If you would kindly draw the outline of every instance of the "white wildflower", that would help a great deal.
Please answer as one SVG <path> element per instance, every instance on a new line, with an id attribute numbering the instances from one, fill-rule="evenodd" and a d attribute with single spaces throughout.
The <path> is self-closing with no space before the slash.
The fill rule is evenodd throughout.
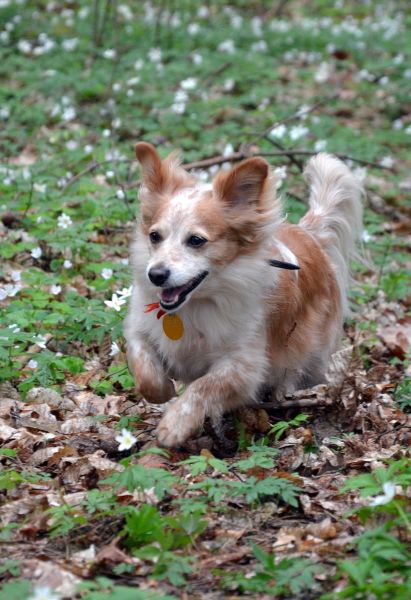
<path id="1" fill-rule="evenodd" d="M 281 139 L 286 135 L 287 129 L 285 125 L 284 124 L 280 124 L 278 125 L 273 127 L 270 132 L 269 135 L 274 138 Z"/>
<path id="2" fill-rule="evenodd" d="M 101 273 L 101 277 L 102 275 L 103 279 L 108 280 L 112 278 L 113 273 L 112 269 L 108 268 L 103 268 Z"/>
<path id="3" fill-rule="evenodd" d="M 404 131 L 407 135 L 411 135 L 411 124 L 409 125 L 408 125 Z"/>
<path id="4" fill-rule="evenodd" d="M 259 40 L 261 41 L 255 42 L 251 45 L 251 50 L 254 52 L 266 52 L 268 48 L 267 43 L 263 40 Z"/>
<path id="5" fill-rule="evenodd" d="M 231 143 L 227 143 L 223 151 L 223 156 L 226 157 L 231 155 L 234 153 L 234 149 L 232 144 Z"/>
<path id="6" fill-rule="evenodd" d="M 129 6 L 126 4 L 122 4 L 118 5 L 117 10 L 118 14 L 126 21 L 131 21 L 133 18 L 133 13 Z"/>
<path id="7" fill-rule="evenodd" d="M 395 162 L 392 156 L 385 156 L 379 161 L 379 165 L 383 167 L 391 168 L 393 167 Z"/>
<path id="8" fill-rule="evenodd" d="M 120 258 L 120 263 L 124 265 L 129 265 L 129 259 L 127 258 L 122 258 L 121 260 Z M 125 287 L 124 289 L 126 289 Z"/>
<path id="9" fill-rule="evenodd" d="M 197 16 L 204 19 L 208 18 L 210 14 L 209 8 L 206 6 L 200 6 L 197 12 Z"/>
<path id="10" fill-rule="evenodd" d="M 281 186 L 287 175 L 287 170 L 286 166 L 281 166 L 283 167 L 278 167 L 274 169 L 274 173 L 276 182 L 276 189 L 278 190 Z"/>
<path id="11" fill-rule="evenodd" d="M 23 54 L 30 54 L 32 50 L 32 45 L 29 41 L 22 39 L 18 42 L 17 46 L 18 50 Z"/>
<path id="12" fill-rule="evenodd" d="M 38 363 L 36 360 L 32 359 L 27 363 L 27 367 L 30 369 L 35 369 L 38 367 Z M 42 597 L 41 596 L 37 597 L 38 596 L 32 597 L 31 596 L 31 600 L 34 600 L 35 597 L 37 600 Z M 47 599 L 48 600 L 48 597 L 44 597 Z"/>
<path id="13" fill-rule="evenodd" d="M 125 192 L 121 189 L 120 189 L 116 191 L 116 197 L 121 200 L 124 200 L 125 196 L 126 198 Z"/>
<path id="14" fill-rule="evenodd" d="M 109 129 L 104 129 L 102 132 L 102 136 L 106 138 L 110 137 L 111 135 L 111 130 Z"/>
<path id="15" fill-rule="evenodd" d="M 233 54 L 235 53 L 235 45 L 233 40 L 231 39 L 227 39 L 219 44 L 217 49 L 222 53 Z"/>
<path id="16" fill-rule="evenodd" d="M 364 167 L 358 167 L 354 169 L 353 170 L 352 172 L 354 176 L 360 183 L 363 183 L 365 180 L 367 176 L 367 169 Z"/>
<path id="17" fill-rule="evenodd" d="M 62 229 L 66 229 L 73 224 L 72 220 L 70 216 L 64 213 L 63 213 L 58 217 L 57 222 L 58 227 Z"/>
<path id="18" fill-rule="evenodd" d="M 65 122 L 69 122 L 73 120 L 76 116 L 76 112 L 73 106 L 68 106 L 64 108 L 62 115 L 62 120 Z"/>
<path id="19" fill-rule="evenodd" d="M 119 347 L 116 342 L 112 342 L 111 347 L 111 349 L 109 355 L 113 357 L 117 355 L 120 351 Z"/>
<path id="20" fill-rule="evenodd" d="M 190 78 L 185 79 L 180 82 L 180 87 L 184 90 L 191 90 L 196 88 L 197 86 L 197 78 L 192 77 L 188 77 Z"/>
<path id="21" fill-rule="evenodd" d="M 89 154 L 88 155 L 92 153 L 94 149 L 93 145 L 89 144 L 88 143 L 85 147 L 84 145 L 84 150 L 85 154 Z"/>
<path id="22" fill-rule="evenodd" d="M 46 184 L 34 183 L 33 186 L 33 190 L 39 193 L 45 193 L 47 188 L 47 186 Z"/>
<path id="23" fill-rule="evenodd" d="M 197 34 L 200 30 L 200 27 L 198 23 L 190 23 L 187 28 L 187 30 L 188 34 L 193 36 Z"/>
<path id="24" fill-rule="evenodd" d="M 10 297 L 14 297 L 22 288 L 22 286 L 18 281 L 17 283 L 13 285 L 7 284 L 5 287 L 6 295 Z"/>
<path id="25" fill-rule="evenodd" d="M 308 134 L 310 130 L 306 127 L 301 125 L 294 125 L 290 130 L 289 134 L 292 141 L 295 141 Z"/>
<path id="26" fill-rule="evenodd" d="M 78 142 L 74 140 L 70 140 L 66 142 L 66 148 L 71 151 L 76 150 L 78 147 Z"/>
<path id="27" fill-rule="evenodd" d="M 40 247 L 36 247 L 31 250 L 31 256 L 35 259 L 39 259 L 42 255 L 42 250 Z"/>
<path id="28" fill-rule="evenodd" d="M 112 59 L 116 58 L 116 50 L 114 49 L 107 49 L 103 52 L 103 56 L 104 58 L 112 60 Z"/>
<path id="29" fill-rule="evenodd" d="M 240 29 L 242 26 L 243 22 L 243 18 L 242 16 L 237 14 L 233 14 L 230 19 L 230 23 L 232 28 L 235 29 Z"/>
<path id="30" fill-rule="evenodd" d="M 162 52 L 160 48 L 151 48 L 148 52 L 147 57 L 148 55 L 149 60 L 154 63 L 159 63 L 162 59 Z"/>
<path id="31" fill-rule="evenodd" d="M 365 228 L 362 232 L 361 236 L 361 240 L 365 243 L 371 242 L 370 241 L 374 238 L 370 234 Z"/>
<path id="32" fill-rule="evenodd" d="M 111 170 L 107 170 L 109 171 L 106 171 L 105 175 L 106 179 L 113 179 L 115 175 L 115 173 Z"/>
<path id="33" fill-rule="evenodd" d="M 8 107 L 3 107 L 1 108 L 0 109 L 0 119 L 2 120 L 6 120 L 8 119 L 10 115 L 10 111 Z"/>
<path id="34" fill-rule="evenodd" d="M 8 296 L 7 290 L 5 288 L 1 287 L 0 288 L 0 301 L 1 301 L 5 300 Z"/>
<path id="35" fill-rule="evenodd" d="M 50 587 L 46 586 L 41 586 L 34 589 L 34 594 L 29 597 L 28 600 L 60 600 L 60 597 L 56 595 Z M 36 363 L 35 367 L 29 367 L 32 368 L 37 368 L 37 362 L 33 360 L 28 364 L 32 363 Z"/>
<path id="36" fill-rule="evenodd" d="M 223 90 L 226 92 L 230 92 L 234 89 L 235 85 L 235 80 L 232 78 L 228 78 L 230 79 L 226 79 L 223 84 Z"/>
<path id="37" fill-rule="evenodd" d="M 305 119 L 312 108 L 310 105 L 303 104 L 298 110 L 296 114 L 296 116 L 302 119 L 303 120 Z"/>
<path id="38" fill-rule="evenodd" d="M 119 443 L 119 447 L 118 449 L 120 452 L 125 450 L 129 450 L 137 441 L 137 439 L 131 432 L 124 428 L 123 427 L 121 434 L 120 434 L 115 438 L 118 443 Z"/>
<path id="39" fill-rule="evenodd" d="M 134 68 L 137 70 L 141 70 L 144 65 L 144 63 L 143 59 L 139 58 L 141 59 L 137 59 L 134 64 Z"/>
<path id="40" fill-rule="evenodd" d="M 176 114 L 184 114 L 186 108 L 186 104 L 183 102 L 174 102 L 171 106 L 171 110 Z"/>
<path id="41" fill-rule="evenodd" d="M 127 85 L 129 86 L 133 86 L 137 85 L 140 81 L 140 77 L 136 76 L 137 77 L 133 77 L 127 80 Z"/>
<path id="42" fill-rule="evenodd" d="M 121 127 L 122 123 L 122 120 L 118 117 L 114 119 L 113 119 L 111 124 L 113 129 L 117 129 Z"/>
<path id="43" fill-rule="evenodd" d="M 131 296 L 132 292 L 133 286 L 128 287 L 130 288 L 124 288 L 120 290 L 117 290 L 117 294 L 118 294 L 121 300 L 125 301 L 125 299 Z"/>
<path id="44" fill-rule="evenodd" d="M 19 333 L 21 330 L 21 328 L 15 323 L 9 325 L 9 329 L 11 329 L 13 333 Z"/>
<path id="45" fill-rule="evenodd" d="M 67 259 L 65 260 L 64 260 L 63 264 L 63 268 L 68 269 L 72 268 L 73 265 L 71 261 Z"/>
<path id="46" fill-rule="evenodd" d="M 191 55 L 191 58 L 193 62 L 195 65 L 199 65 L 202 64 L 203 60 L 203 58 L 201 54 L 197 52 L 193 52 Z"/>
<path id="47" fill-rule="evenodd" d="M 384 494 L 375 497 L 369 502 L 369 506 L 373 507 L 382 505 L 387 504 L 393 500 L 395 496 L 395 485 L 391 482 L 385 482 L 383 485 L 383 490 Z"/>
<path id="48" fill-rule="evenodd" d="M 104 302 L 108 307 L 113 309 L 118 312 L 121 310 L 122 305 L 126 304 L 125 303 L 125 299 L 122 297 L 118 298 L 117 294 L 112 294 L 112 296 L 111 300 L 105 300 Z"/>
<path id="49" fill-rule="evenodd" d="M 43 349 L 45 349 L 46 348 L 47 340 L 45 336 L 43 335 L 39 335 L 33 340 L 36 345 Z"/>
<path id="50" fill-rule="evenodd" d="M 52 284 L 50 288 L 50 293 L 54 295 L 59 295 L 62 290 L 61 286 L 56 284 Z"/>
<path id="51" fill-rule="evenodd" d="M 62 45 L 63 50 L 67 51 L 68 52 L 74 51 L 78 45 L 79 41 L 78 38 L 70 38 L 64 40 L 61 45 Z"/>
<path id="52" fill-rule="evenodd" d="M 327 145 L 327 141 L 325 140 L 317 140 L 314 145 L 314 150 L 317 152 L 321 152 L 325 150 Z"/>
<path id="53" fill-rule="evenodd" d="M 325 83 L 329 78 L 331 74 L 332 70 L 332 69 L 330 64 L 326 62 L 322 62 L 314 75 L 314 80 L 318 83 Z"/>
<path id="54" fill-rule="evenodd" d="M 21 280 L 21 271 L 13 271 L 10 273 L 11 279 L 15 282 L 20 282 Z"/>

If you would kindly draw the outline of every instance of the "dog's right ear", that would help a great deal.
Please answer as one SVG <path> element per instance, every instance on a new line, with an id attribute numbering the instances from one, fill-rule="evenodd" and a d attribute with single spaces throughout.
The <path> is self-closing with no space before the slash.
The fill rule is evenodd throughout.
<path id="1" fill-rule="evenodd" d="M 143 182 L 150 192 L 159 193 L 163 188 L 165 183 L 164 178 L 164 171 L 161 159 L 155 148 L 152 144 L 145 142 L 140 142 L 136 144 L 135 151 L 136 156 L 141 166 L 141 173 Z"/>

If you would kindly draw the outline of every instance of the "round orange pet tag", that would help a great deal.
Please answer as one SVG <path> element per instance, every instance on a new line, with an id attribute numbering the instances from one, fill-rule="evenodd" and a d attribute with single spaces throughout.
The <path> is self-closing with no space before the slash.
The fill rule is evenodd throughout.
<path id="1" fill-rule="evenodd" d="M 166 336 L 170 339 L 176 341 L 182 338 L 184 331 L 184 327 L 183 322 L 179 316 L 175 314 L 166 314 L 163 319 L 163 330 Z"/>

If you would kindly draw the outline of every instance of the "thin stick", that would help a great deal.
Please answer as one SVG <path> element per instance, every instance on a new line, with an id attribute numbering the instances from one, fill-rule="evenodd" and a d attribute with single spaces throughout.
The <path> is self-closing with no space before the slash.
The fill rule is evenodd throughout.
<path id="1" fill-rule="evenodd" d="M 291 154 L 295 156 L 313 156 L 319 153 L 318 152 L 298 150 L 290 150 L 274 152 L 236 152 L 227 156 L 217 156 L 208 158 L 190 163 L 184 164 L 183 166 L 186 170 L 208 168 L 212 166 L 223 164 L 227 162 L 231 163 L 240 161 L 246 158 L 255 156 L 270 157 L 287 157 Z M 343 154 L 336 153 L 333 155 L 343 160 L 348 160 L 362 165 L 384 170 L 395 172 L 391 167 L 387 167 L 379 164 Z"/>
<path id="2" fill-rule="evenodd" d="M 304 168 L 302 162 L 296 158 L 295 157 L 292 152 L 288 152 L 278 141 L 273 140 L 267 135 L 263 138 L 275 147 L 279 148 L 281 152 L 282 151 L 287 152 L 286 156 L 289 158 L 290 162 L 296 165 L 300 172 L 303 172 Z"/>
<path id="3" fill-rule="evenodd" d="M 302 407 L 306 407 L 327 406 L 333 404 L 333 400 L 330 398 L 318 398 L 307 398 L 303 399 L 287 400 L 276 402 L 264 402 L 257 405 L 258 408 L 270 409 L 279 410 L 286 408 Z"/>

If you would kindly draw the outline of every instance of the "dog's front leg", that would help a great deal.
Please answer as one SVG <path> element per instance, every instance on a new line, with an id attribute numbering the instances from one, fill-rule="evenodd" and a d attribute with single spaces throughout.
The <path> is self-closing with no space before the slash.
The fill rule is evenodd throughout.
<path id="1" fill-rule="evenodd" d="M 249 360 L 237 361 L 233 363 L 226 362 L 218 368 L 213 368 L 210 372 L 191 383 L 181 397 L 175 398 L 171 401 L 157 429 L 157 436 L 160 444 L 167 447 L 178 447 L 200 430 L 203 425 L 205 417 L 209 417 L 214 421 L 219 420 L 224 412 L 230 411 L 248 403 L 255 399 L 264 369 L 251 364 Z"/>
<path id="2" fill-rule="evenodd" d="M 128 365 L 133 375 L 137 391 L 149 402 L 158 404 L 166 402 L 172 398 L 175 393 L 174 385 L 170 378 L 165 373 L 163 366 L 151 347 L 144 339 L 134 339 L 128 344 L 127 355 Z"/>

